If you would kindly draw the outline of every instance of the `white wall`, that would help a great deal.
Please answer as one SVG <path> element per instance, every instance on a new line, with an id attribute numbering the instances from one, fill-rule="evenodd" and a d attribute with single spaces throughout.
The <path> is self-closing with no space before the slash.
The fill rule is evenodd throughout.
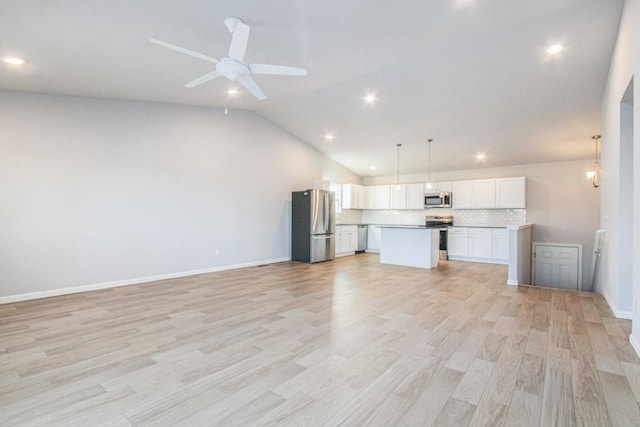
<path id="1" fill-rule="evenodd" d="M 526 221 L 533 224 L 533 241 L 555 243 L 577 243 L 583 245 L 583 256 L 582 265 L 584 286 L 586 290 L 591 275 L 590 268 L 594 237 L 599 225 L 599 190 L 592 187 L 586 179 L 585 174 L 592 167 L 593 161 L 587 160 L 543 163 L 493 168 L 488 168 L 432 173 L 432 182 L 442 181 L 527 176 L 527 198 Z M 396 182 L 396 177 L 367 177 L 362 180 L 366 184 L 387 184 Z M 426 182 L 427 178 L 425 174 L 401 176 L 401 182 Z M 590 138 L 584 142 L 590 143 Z"/>
<path id="2" fill-rule="evenodd" d="M 221 110 L 195 107 L 56 96 L 0 91 L 0 297 L 272 259 L 290 257 L 290 191 L 311 188 L 313 179 L 320 178 L 340 182 L 360 182 L 360 178 L 254 113 L 234 111 L 225 116 Z"/>
<path id="3" fill-rule="evenodd" d="M 602 178 L 601 225 L 607 232 L 600 274 L 599 290 L 607 295 L 614 309 L 625 314 L 633 317 L 633 337 L 640 341 L 640 313 L 634 309 L 634 302 L 640 298 L 640 266 L 638 262 L 640 255 L 640 125 L 640 85 L 637 77 L 640 76 L 640 0 L 626 0 L 624 8 L 615 50 L 612 57 L 608 80 L 602 104 Z M 635 79 L 633 99 L 635 99 L 633 149 L 633 186 L 620 185 L 621 171 L 621 102 L 634 75 Z M 624 240 L 620 237 L 632 231 L 620 223 L 625 221 L 625 213 L 620 210 L 621 204 L 624 210 L 629 209 L 622 200 L 634 199 L 633 234 L 633 285 L 624 284 L 624 269 L 620 268 L 620 262 L 624 262 L 624 257 L 620 257 L 619 249 Z M 636 351 L 640 350 L 636 343 Z"/>

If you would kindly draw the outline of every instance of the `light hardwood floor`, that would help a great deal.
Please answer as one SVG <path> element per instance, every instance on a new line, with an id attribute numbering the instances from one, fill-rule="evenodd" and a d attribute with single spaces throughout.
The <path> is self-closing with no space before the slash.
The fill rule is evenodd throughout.
<path id="1" fill-rule="evenodd" d="M 284 263 L 0 306 L 0 425 L 126 426 L 131 425 L 215 425 L 234 426 L 267 425 L 491 426 L 538 425 L 627 426 L 640 424 L 640 362 L 628 342 L 630 322 L 615 319 L 601 296 L 530 287 L 507 287 L 505 266 L 455 262 L 447 262 L 431 271 L 378 264 L 377 255 L 359 255 L 317 265 Z"/>

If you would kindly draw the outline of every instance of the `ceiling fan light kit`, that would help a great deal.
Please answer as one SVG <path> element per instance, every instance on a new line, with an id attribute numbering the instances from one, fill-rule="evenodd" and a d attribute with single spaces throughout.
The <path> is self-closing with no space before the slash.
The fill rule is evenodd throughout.
<path id="1" fill-rule="evenodd" d="M 224 20 L 224 24 L 232 35 L 232 38 L 227 57 L 219 60 L 204 54 L 159 40 L 151 38 L 150 42 L 177 52 L 208 62 L 216 64 L 215 71 L 207 73 L 186 84 L 185 88 L 193 88 L 222 76 L 231 81 L 240 83 L 243 87 L 259 100 L 263 100 L 267 97 L 250 75 L 255 74 L 297 76 L 307 76 L 307 69 L 269 64 L 248 64 L 244 62 L 250 31 L 250 27 L 238 18 L 231 17 Z"/>

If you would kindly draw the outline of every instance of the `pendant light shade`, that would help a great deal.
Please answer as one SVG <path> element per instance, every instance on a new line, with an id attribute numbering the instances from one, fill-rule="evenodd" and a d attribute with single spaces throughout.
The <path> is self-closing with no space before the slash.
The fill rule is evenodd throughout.
<path id="1" fill-rule="evenodd" d="M 431 144 L 433 140 L 434 139 L 428 139 L 428 175 L 426 187 L 428 189 L 434 188 L 433 187 L 431 180 Z"/>
<path id="2" fill-rule="evenodd" d="M 399 176 L 400 176 L 400 147 L 403 145 L 398 143 L 397 145 L 396 143 L 397 149 L 397 180 L 395 189 L 398 190 L 400 190 Z"/>
<path id="3" fill-rule="evenodd" d="M 594 188 L 598 188 L 600 185 L 600 180 L 601 174 L 599 158 L 598 153 L 598 142 L 601 138 L 601 135 L 595 135 L 591 137 L 595 143 L 595 159 L 593 169 L 587 172 L 586 175 L 587 180 L 590 181 Z"/>

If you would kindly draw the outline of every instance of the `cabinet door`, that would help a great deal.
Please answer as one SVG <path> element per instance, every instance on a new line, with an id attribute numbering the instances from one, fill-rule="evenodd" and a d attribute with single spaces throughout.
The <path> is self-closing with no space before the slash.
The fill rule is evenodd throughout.
<path id="1" fill-rule="evenodd" d="M 441 192 L 452 192 L 452 182 L 438 182 L 436 186 L 438 191 Z"/>
<path id="2" fill-rule="evenodd" d="M 481 180 L 473 181 L 473 209 L 492 209 L 496 207 L 496 182 L 493 178 L 488 180 Z"/>
<path id="3" fill-rule="evenodd" d="M 424 209 L 424 188 L 423 184 L 408 184 L 407 187 L 407 208 L 413 210 Z"/>
<path id="4" fill-rule="evenodd" d="M 368 187 L 360 186 L 359 185 L 358 198 L 358 205 L 359 209 L 366 209 L 367 207 L 367 203 Z"/>
<path id="5" fill-rule="evenodd" d="M 496 208 L 503 208 L 522 209 L 526 208 L 526 177 L 518 177 L 516 178 L 505 178 L 496 180 Z"/>
<path id="6" fill-rule="evenodd" d="M 469 255 L 469 244 L 468 246 L 469 237 L 468 230 L 451 229 L 451 227 L 448 231 L 447 250 L 449 255 L 454 256 L 458 256 L 465 257 Z"/>
<path id="7" fill-rule="evenodd" d="M 336 227 L 335 238 L 335 253 L 338 254 L 342 253 L 342 246 L 343 234 L 341 230 L 341 227 Z"/>
<path id="8" fill-rule="evenodd" d="M 492 258 L 500 260 L 509 260 L 509 236 L 507 230 L 493 230 L 492 237 Z"/>
<path id="9" fill-rule="evenodd" d="M 490 229 L 471 229 L 469 236 L 469 256 L 475 258 L 492 258 L 492 234 Z"/>
<path id="10" fill-rule="evenodd" d="M 378 251 L 380 250 L 380 241 L 381 231 L 379 226 L 373 226 L 369 225 L 368 228 L 368 233 L 367 250 Z"/>
<path id="11" fill-rule="evenodd" d="M 473 209 L 473 181 L 457 181 L 452 183 L 452 205 L 453 209 Z"/>
<path id="12" fill-rule="evenodd" d="M 349 246 L 348 251 L 351 252 L 355 252 L 357 249 L 357 228 L 356 231 L 351 231 L 347 234 L 349 234 Z"/>
<path id="13" fill-rule="evenodd" d="M 364 191 L 365 195 L 365 200 L 364 209 L 374 209 L 375 207 L 375 190 L 374 192 L 375 187 L 373 186 L 369 186 L 367 187 L 362 187 L 366 190 Z"/>
<path id="14" fill-rule="evenodd" d="M 391 209 L 407 209 L 407 186 L 403 184 L 396 186 L 394 185 L 390 186 L 390 193 L 391 201 L 390 205 Z"/>
<path id="15" fill-rule="evenodd" d="M 353 207 L 354 201 L 352 197 L 353 193 L 353 189 L 354 185 L 352 184 L 343 184 L 342 187 L 342 208 L 345 209 L 352 209 Z"/>
<path id="16" fill-rule="evenodd" d="M 373 186 L 374 192 L 374 209 L 390 209 L 390 186 L 388 185 Z"/>

